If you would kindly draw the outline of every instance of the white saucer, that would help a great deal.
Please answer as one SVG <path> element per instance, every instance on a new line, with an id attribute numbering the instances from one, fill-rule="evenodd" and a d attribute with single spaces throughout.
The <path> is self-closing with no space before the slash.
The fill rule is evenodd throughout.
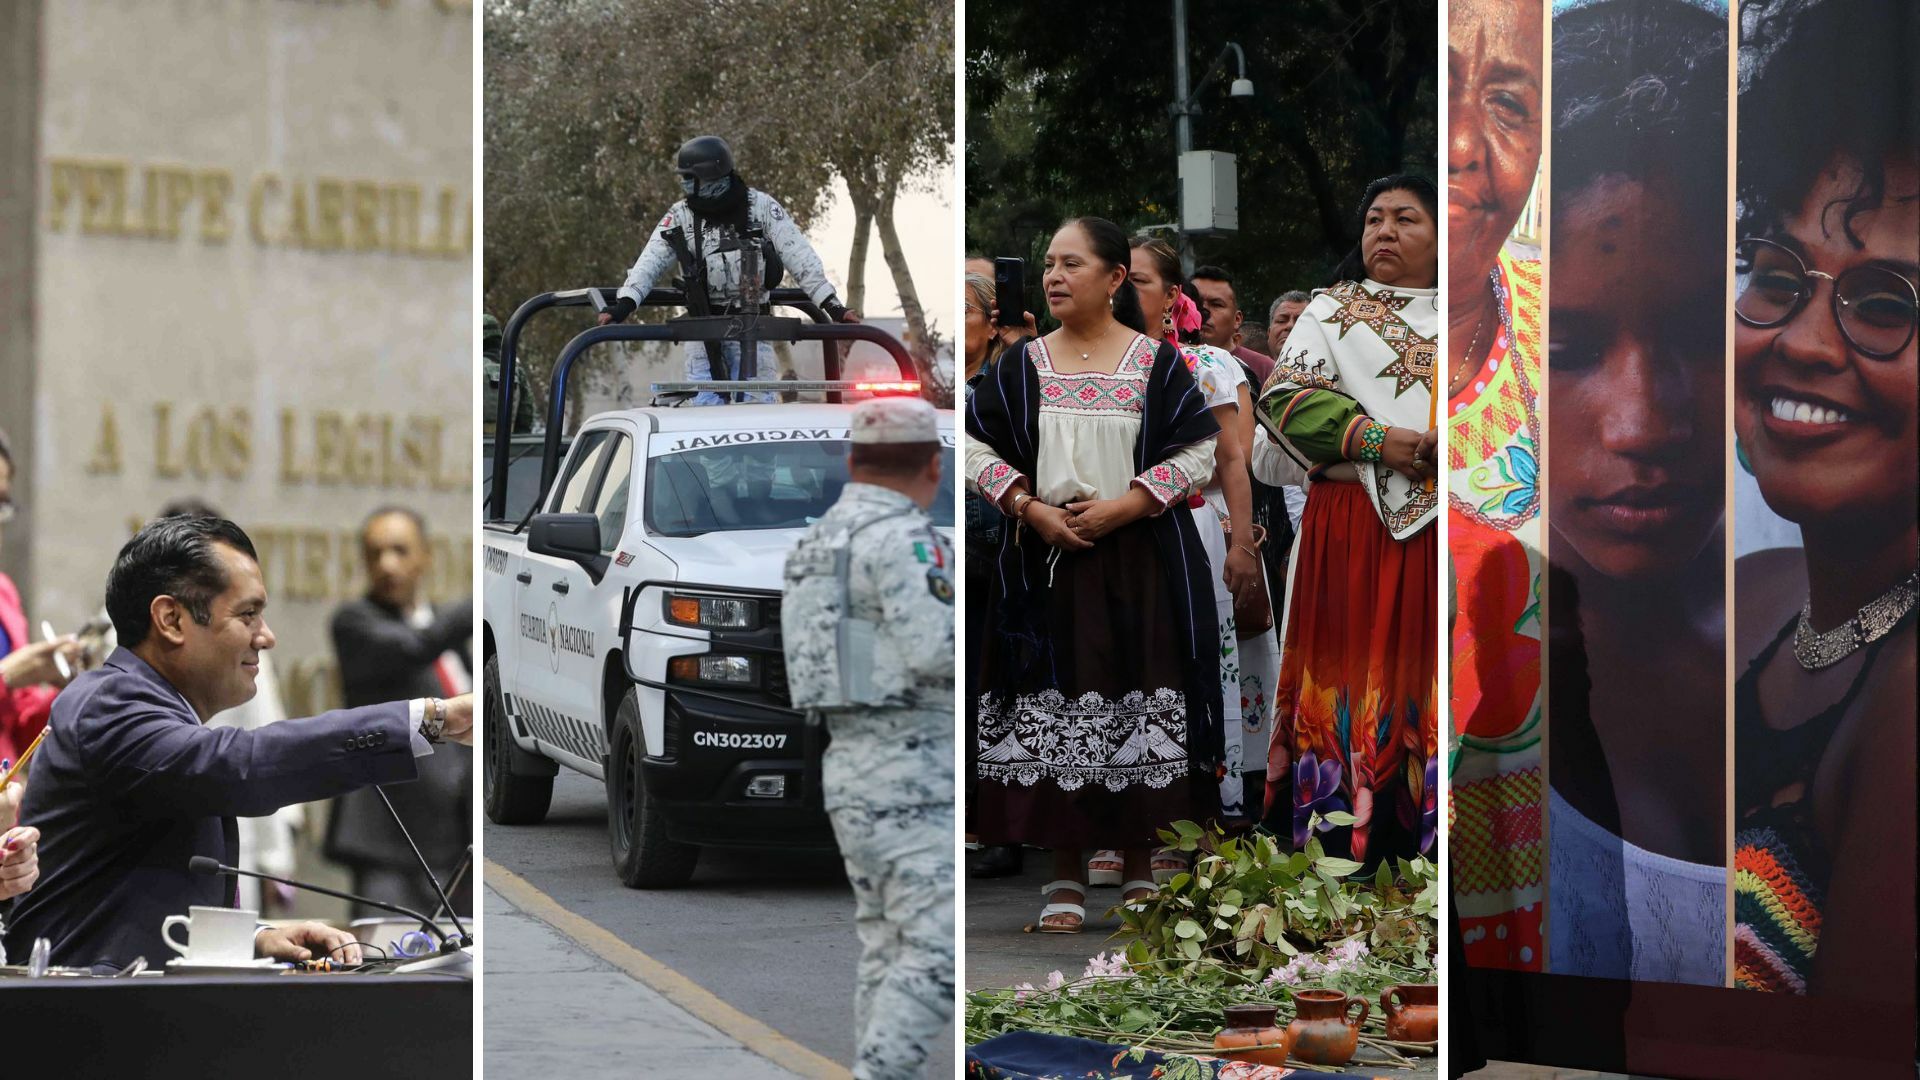
<path id="1" fill-rule="evenodd" d="M 261 958 L 244 961 L 196 962 L 183 957 L 168 962 L 166 966 L 168 971 L 180 973 L 254 973 L 282 968 L 281 962 L 272 958 Z"/>

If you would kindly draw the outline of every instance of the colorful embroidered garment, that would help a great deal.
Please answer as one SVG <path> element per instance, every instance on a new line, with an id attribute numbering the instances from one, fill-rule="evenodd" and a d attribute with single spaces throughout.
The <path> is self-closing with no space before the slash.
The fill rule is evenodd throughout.
<path id="1" fill-rule="evenodd" d="M 1448 403 L 1449 553 L 1454 582 L 1450 693 L 1452 732 L 1449 862 L 1465 956 L 1474 966 L 1542 970 L 1547 860 L 1543 839 L 1545 814 L 1540 735 L 1542 725 L 1540 585 L 1544 563 L 1538 480 L 1542 472 L 1539 421 L 1541 264 L 1502 252 L 1490 278 L 1501 319 L 1492 348 L 1472 380 Z"/>
<path id="2" fill-rule="evenodd" d="M 1433 390 L 1439 316 L 1436 289 L 1398 289 L 1369 281 L 1345 282 L 1315 293 L 1287 340 L 1255 415 L 1288 454 L 1310 472 L 1340 461 L 1355 466 L 1368 499 L 1395 540 L 1405 540 L 1430 524 L 1438 508 L 1435 486 L 1400 475 L 1354 448 L 1376 445 L 1386 426 L 1425 431 L 1435 426 Z"/>
<path id="3" fill-rule="evenodd" d="M 1332 829 L 1324 839 L 1330 851 L 1349 851 L 1353 858 L 1408 856 L 1431 847 L 1436 772 L 1427 768 L 1438 752 L 1436 659 L 1437 541 L 1431 528 L 1438 498 L 1430 482 L 1410 480 L 1380 465 L 1367 436 L 1393 426 L 1424 431 L 1433 425 L 1432 382 L 1438 321 L 1437 291 L 1392 289 L 1370 281 L 1342 283 L 1315 295 L 1292 332 L 1255 416 L 1282 448 L 1314 474 L 1293 554 L 1267 769 L 1267 811 L 1291 804 L 1296 846 L 1304 845 L 1311 814 L 1350 811 L 1356 823 Z"/>
<path id="4" fill-rule="evenodd" d="M 1026 477 L 1037 498 L 1049 504 L 1122 497 L 1133 484 L 1147 488 L 1167 509 L 1102 538 L 1087 552 L 1058 552 L 1022 526 L 1006 530 L 995 560 L 992 607 L 984 680 L 979 687 L 977 799 L 1008 811 L 998 816 L 1011 838 L 1039 843 L 1037 830 L 1067 829 L 1060 839 L 1122 833 L 1125 843 L 1095 842 L 1098 847 L 1144 844 L 1168 818 L 1143 809 L 1139 827 L 1121 827 L 1119 809 L 1078 793 L 1168 789 L 1189 779 L 1212 785 L 1224 758 L 1218 629 L 1208 562 L 1187 500 L 1210 475 L 1217 426 L 1196 389 L 1193 373 L 1174 349 L 1137 334 L 1112 374 L 1058 372 L 1042 340 L 1005 353 L 988 367 L 967 406 L 967 470 L 979 492 L 996 500 L 1016 478 Z M 977 805 L 977 822 L 997 820 Z"/>

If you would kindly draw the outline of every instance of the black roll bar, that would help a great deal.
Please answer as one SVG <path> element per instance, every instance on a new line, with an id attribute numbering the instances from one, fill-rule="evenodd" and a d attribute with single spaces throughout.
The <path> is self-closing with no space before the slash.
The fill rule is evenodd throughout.
<path id="1" fill-rule="evenodd" d="M 617 296 L 618 287 L 565 290 L 541 293 L 522 303 L 503 327 L 499 356 L 500 372 L 499 409 L 496 418 L 494 461 L 498 471 L 511 454 L 514 383 L 518 337 L 529 319 L 540 312 L 557 307 L 596 307 L 596 294 L 605 301 Z M 775 288 L 768 295 L 769 306 L 799 309 L 815 324 L 832 324 L 826 313 L 799 288 Z M 648 292 L 640 306 L 686 307 L 685 290 L 657 288 Z M 488 510 L 488 520 L 500 520 L 506 516 L 506 495 L 504 473 L 494 476 Z M 836 378 L 837 355 L 830 341 L 822 344 L 827 378 Z M 698 340 L 690 335 L 677 340 Z"/>
<path id="2" fill-rule="evenodd" d="M 863 324 L 808 324 L 796 319 L 761 316 L 743 333 L 738 328 L 749 321 L 743 318 L 714 316 L 647 324 L 614 324 L 592 327 L 580 333 L 564 347 L 554 369 L 548 425 L 545 434 L 539 490 L 543 501 L 557 475 L 567 380 L 573 362 L 589 348 L 610 341 L 748 340 L 822 341 L 828 354 L 833 354 L 832 342 L 866 340 L 883 347 L 894 360 L 904 381 L 918 378 L 911 357 L 900 342 L 880 328 Z M 504 518 L 506 447 L 497 426 L 493 520 Z M 502 384 L 507 384 L 506 351 L 502 350 Z M 769 380 L 768 391 L 778 391 L 780 383 Z M 737 324 L 720 333 L 718 323 Z M 698 327 L 698 332 L 689 335 L 687 323 Z M 510 404 L 510 397 L 503 392 L 503 405 Z"/>

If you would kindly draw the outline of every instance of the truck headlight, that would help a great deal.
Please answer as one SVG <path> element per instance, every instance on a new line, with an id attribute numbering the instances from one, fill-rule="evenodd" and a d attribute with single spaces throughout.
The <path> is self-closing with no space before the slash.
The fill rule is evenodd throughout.
<path id="1" fill-rule="evenodd" d="M 665 616 L 668 622 L 676 625 L 714 630 L 750 630 L 758 627 L 760 619 L 759 601 L 753 599 L 667 594 Z"/>
<path id="2" fill-rule="evenodd" d="M 759 684 L 759 666 L 754 657 L 714 654 L 676 656 L 669 661 L 668 674 L 673 680 L 681 682 L 740 687 L 753 687 Z"/>

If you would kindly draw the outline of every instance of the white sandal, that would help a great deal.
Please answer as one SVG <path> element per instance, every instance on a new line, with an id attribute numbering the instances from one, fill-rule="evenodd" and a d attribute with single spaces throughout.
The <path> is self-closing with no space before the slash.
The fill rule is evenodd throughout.
<path id="1" fill-rule="evenodd" d="M 1131 880 L 1121 885 L 1121 891 L 1123 899 L 1122 907 L 1135 911 L 1144 911 L 1147 903 L 1158 891 L 1158 887 L 1155 882 L 1144 880 Z M 1124 900 L 1125 895 L 1136 890 L 1146 890 L 1147 895 L 1130 901 Z"/>
<path id="2" fill-rule="evenodd" d="M 1124 867 L 1124 861 L 1120 851 L 1112 849 L 1103 849 L 1095 852 L 1089 860 L 1087 870 L 1089 886 L 1116 886 L 1121 884 Z M 1096 864 L 1106 864 L 1112 868 L 1095 869 Z"/>
<path id="3" fill-rule="evenodd" d="M 1085 920 L 1085 909 L 1083 903 L 1050 902 L 1043 907 L 1036 929 L 1042 933 L 1080 933 Z M 1084 898 L 1087 887 L 1080 882 L 1069 880 L 1057 880 L 1042 886 L 1042 894 L 1050 898 L 1054 892 L 1077 892 Z M 1079 921 L 1070 926 L 1047 924 L 1046 919 L 1056 915 L 1072 915 Z"/>
<path id="4" fill-rule="evenodd" d="M 1186 854 L 1170 848 L 1164 848 L 1153 853 L 1150 863 L 1151 875 L 1156 885 L 1168 883 L 1179 874 L 1188 872 L 1191 868 L 1190 860 Z M 1165 863 L 1169 865 L 1153 865 Z"/>

